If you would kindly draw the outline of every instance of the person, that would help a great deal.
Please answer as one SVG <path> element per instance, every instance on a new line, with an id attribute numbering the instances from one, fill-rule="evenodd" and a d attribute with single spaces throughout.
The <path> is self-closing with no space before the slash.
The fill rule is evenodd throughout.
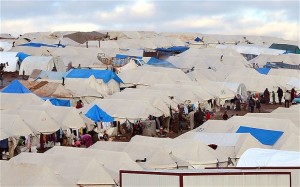
<path id="1" fill-rule="evenodd" d="M 105 129 L 103 136 L 104 141 L 108 141 L 109 139 L 109 137 L 106 130 Z"/>
<path id="2" fill-rule="evenodd" d="M 211 119 L 211 115 L 209 111 L 207 109 L 206 111 L 206 115 L 205 113 L 206 121 L 207 121 Z"/>
<path id="3" fill-rule="evenodd" d="M 78 102 L 77 100 L 76 109 L 79 109 L 83 107 L 84 106 L 84 102 L 83 104 L 82 100 L 79 100 Z"/>
<path id="4" fill-rule="evenodd" d="M 255 102 L 252 97 L 250 97 L 249 102 L 249 107 L 252 114 L 254 111 Z"/>
<path id="5" fill-rule="evenodd" d="M 270 91 L 269 93 L 268 88 L 266 88 L 264 92 L 264 95 L 265 103 L 268 104 L 270 103 Z"/>
<path id="6" fill-rule="evenodd" d="M 77 68 L 77 69 L 81 69 L 81 64 L 79 64 Z"/>
<path id="7" fill-rule="evenodd" d="M 93 144 L 92 142 L 92 138 L 90 134 L 85 134 L 81 136 L 81 145 L 85 145 L 87 149 L 89 147 Z"/>
<path id="8" fill-rule="evenodd" d="M 275 97 L 275 93 L 276 92 L 272 91 L 272 104 L 276 104 Z"/>
<path id="9" fill-rule="evenodd" d="M 261 110 L 261 103 L 259 99 L 257 99 L 255 105 L 256 103 L 256 108 L 260 114 Z M 274 91 L 273 93 L 275 94 Z"/>
<path id="10" fill-rule="evenodd" d="M 294 88 L 292 88 L 291 93 L 291 101 L 290 99 L 291 103 L 294 99 L 296 95 L 296 92 Z"/>
<path id="11" fill-rule="evenodd" d="M 284 97 L 285 101 L 285 107 L 288 108 L 289 108 L 289 103 L 291 99 L 291 95 L 289 91 L 290 90 L 287 90 Z"/>
<path id="12" fill-rule="evenodd" d="M 282 104 L 283 90 L 279 87 L 278 86 L 277 95 L 278 93 L 279 104 L 281 105 Z"/>
<path id="13" fill-rule="evenodd" d="M 194 121 L 195 111 L 191 111 L 188 115 L 189 120 L 190 122 L 190 126 L 189 124 L 190 129 L 194 129 L 195 124 Z"/>
<path id="14" fill-rule="evenodd" d="M 200 107 L 194 114 L 194 128 L 196 128 L 202 125 L 204 121 L 204 115 L 205 115 L 202 111 Z"/>
<path id="15" fill-rule="evenodd" d="M 226 110 L 225 109 L 223 116 L 222 115 L 223 119 L 223 120 L 227 120 L 229 118 Z"/>

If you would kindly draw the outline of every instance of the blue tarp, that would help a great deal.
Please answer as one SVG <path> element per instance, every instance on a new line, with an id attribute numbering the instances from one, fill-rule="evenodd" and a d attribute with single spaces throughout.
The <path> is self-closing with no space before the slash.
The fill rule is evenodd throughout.
<path id="1" fill-rule="evenodd" d="M 64 47 L 66 47 L 64 45 L 60 44 L 50 44 L 36 43 L 31 43 L 33 42 L 19 45 L 18 46 L 36 47 L 43 47 L 41 46 L 46 47 L 61 47 L 59 46 Z"/>
<path id="2" fill-rule="evenodd" d="M 49 100 L 53 105 L 58 106 L 63 106 L 70 107 L 71 105 L 70 100 L 61 99 L 55 98 L 46 97 L 42 97 L 42 99 L 46 101 L 47 100 Z"/>
<path id="3" fill-rule="evenodd" d="M 149 61 L 146 63 L 149 65 L 161 67 L 176 68 L 176 66 L 175 66 L 171 63 L 165 60 L 161 60 L 153 57 L 151 57 Z"/>
<path id="4" fill-rule="evenodd" d="M 17 57 L 18 57 L 21 62 L 26 58 L 29 56 L 32 56 L 22 52 L 18 52 L 16 56 Z"/>
<path id="5" fill-rule="evenodd" d="M 181 53 L 189 49 L 189 47 L 183 46 L 172 46 L 174 47 L 164 48 L 159 48 L 155 49 L 158 51 L 167 52 L 174 52 Z"/>
<path id="6" fill-rule="evenodd" d="M 263 74 L 267 75 L 269 72 L 271 68 L 257 68 L 256 71 L 257 71 L 261 74 Z"/>
<path id="7" fill-rule="evenodd" d="M 249 133 L 259 141 L 263 144 L 266 145 L 274 145 L 277 141 L 282 135 L 285 132 L 279 131 L 269 130 L 265 129 L 253 128 L 252 127 L 240 126 L 236 133 Z"/>
<path id="8" fill-rule="evenodd" d="M 116 54 L 116 58 L 125 59 L 123 58 L 131 57 L 135 58 L 142 59 L 142 57 L 136 56 L 131 56 L 123 54 Z"/>
<path id="9" fill-rule="evenodd" d="M 114 118 L 109 115 L 105 112 L 99 107 L 96 105 L 95 105 L 84 115 L 87 117 L 91 119 L 96 122 L 113 122 L 114 120 Z"/>
<path id="10" fill-rule="evenodd" d="M 202 40 L 202 39 L 198 37 L 197 37 L 193 40 L 197 42 L 203 41 Z"/>
<path id="11" fill-rule="evenodd" d="M 89 78 L 92 74 L 97 79 L 101 79 L 106 83 L 107 83 L 112 79 L 113 79 L 119 83 L 123 83 L 123 82 L 113 71 L 109 70 L 102 70 L 84 69 L 71 69 L 66 75 L 67 78 Z"/>
<path id="12" fill-rule="evenodd" d="M 23 93 L 21 94 L 26 93 L 33 93 L 22 84 L 17 80 L 15 80 L 13 81 L 6 87 L 0 92 L 5 93 Z"/>

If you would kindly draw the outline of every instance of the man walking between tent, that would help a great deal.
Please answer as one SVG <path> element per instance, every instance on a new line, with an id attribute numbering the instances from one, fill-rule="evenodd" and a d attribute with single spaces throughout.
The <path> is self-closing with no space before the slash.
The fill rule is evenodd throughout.
<path id="1" fill-rule="evenodd" d="M 277 95 L 278 93 L 279 104 L 281 105 L 282 104 L 283 90 L 279 87 L 278 86 Z"/>
<path id="2" fill-rule="evenodd" d="M 291 99 L 291 95 L 289 90 L 287 90 L 284 97 L 285 101 L 285 107 L 288 108 L 289 108 L 289 103 Z"/>

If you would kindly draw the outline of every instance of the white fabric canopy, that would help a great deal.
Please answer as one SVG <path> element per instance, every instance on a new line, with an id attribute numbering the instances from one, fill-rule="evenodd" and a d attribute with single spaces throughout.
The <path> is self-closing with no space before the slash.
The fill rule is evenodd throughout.
<path id="1" fill-rule="evenodd" d="M 275 166 L 281 167 L 285 166 L 294 167 L 299 167 L 300 165 L 300 154 L 299 152 L 287 151 L 274 150 L 264 149 L 253 148 L 248 150 L 241 156 L 241 157 L 237 165 L 237 167 L 265 167 L 269 166 L 277 167 Z"/>

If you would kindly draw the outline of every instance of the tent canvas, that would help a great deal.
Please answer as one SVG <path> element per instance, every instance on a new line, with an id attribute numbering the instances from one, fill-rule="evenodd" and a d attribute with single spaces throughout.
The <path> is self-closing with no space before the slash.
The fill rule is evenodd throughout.
<path id="1" fill-rule="evenodd" d="M 67 78 L 88 78 L 93 75 L 96 79 L 101 79 L 106 83 L 107 83 L 112 79 L 119 83 L 123 83 L 123 82 L 113 71 L 109 70 L 99 70 L 81 69 L 71 69 L 66 75 Z"/>

